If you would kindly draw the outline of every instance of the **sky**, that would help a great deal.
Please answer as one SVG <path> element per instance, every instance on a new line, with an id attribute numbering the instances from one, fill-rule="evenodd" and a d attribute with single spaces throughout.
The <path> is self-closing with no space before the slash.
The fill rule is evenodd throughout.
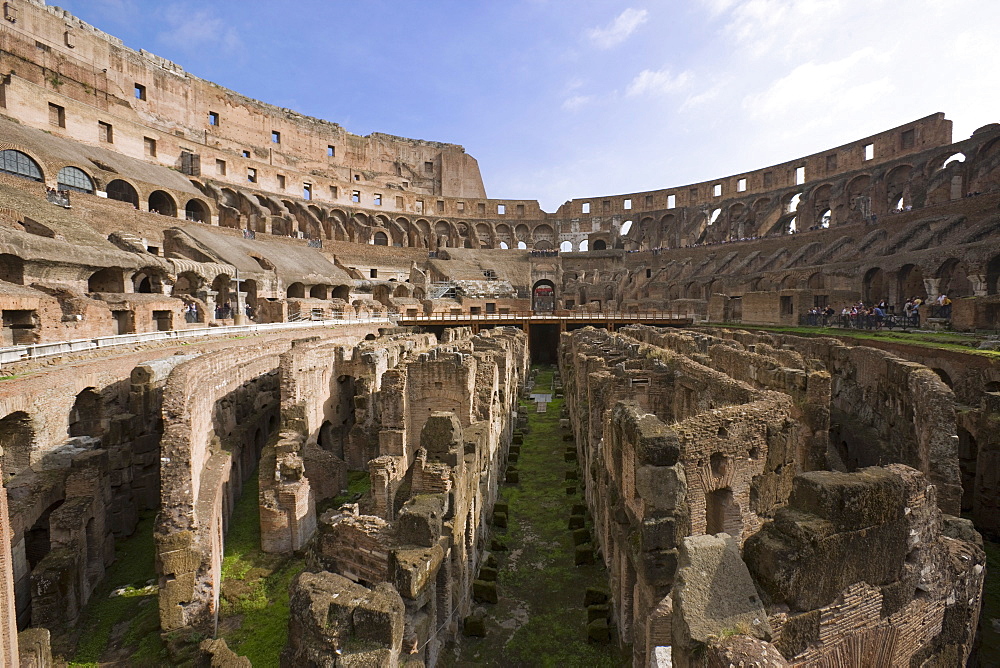
<path id="1" fill-rule="evenodd" d="M 551 212 L 566 200 L 680 186 L 768 166 L 844 144 L 939 111 L 954 121 L 954 140 L 966 139 L 976 128 L 1000 120 L 1000 3 L 996 0 L 586 0 L 59 0 L 58 5 L 137 49 L 142 48 L 180 64 L 186 71 L 256 99 L 338 123 L 355 135 L 376 132 L 460 144 L 478 160 L 489 197 L 536 200 Z"/>

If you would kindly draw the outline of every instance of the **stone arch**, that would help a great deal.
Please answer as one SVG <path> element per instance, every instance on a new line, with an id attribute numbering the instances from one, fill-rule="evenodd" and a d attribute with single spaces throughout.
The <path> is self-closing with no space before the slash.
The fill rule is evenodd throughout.
<path id="1" fill-rule="evenodd" d="M 325 300 L 328 298 L 329 290 L 329 286 L 325 284 L 318 284 L 312 286 L 309 291 L 309 298 Z"/>
<path id="2" fill-rule="evenodd" d="M 332 299 L 340 299 L 346 301 L 350 301 L 350 286 L 346 285 L 338 285 L 333 288 L 331 296 Z"/>
<path id="3" fill-rule="evenodd" d="M 196 296 L 198 292 L 204 289 L 205 283 L 205 278 L 193 271 L 186 271 L 179 273 L 174 283 L 172 295 L 177 297 L 184 296 Z"/>
<path id="4" fill-rule="evenodd" d="M 296 298 L 301 299 L 305 298 L 305 286 L 300 282 L 294 282 L 288 286 L 286 290 L 286 297 L 291 299 Z"/>
<path id="5" fill-rule="evenodd" d="M 863 301 L 867 304 L 874 304 L 883 299 L 887 299 L 886 288 L 885 274 L 881 268 L 877 267 L 873 267 L 866 272 L 863 279 L 862 294 Z"/>
<path id="6" fill-rule="evenodd" d="M 987 265 L 987 294 L 992 295 L 1000 294 L 1000 255 L 996 255 L 991 259 Z"/>
<path id="7" fill-rule="evenodd" d="M 550 312 L 555 309 L 556 297 L 555 285 L 550 279 L 541 279 L 532 286 L 532 311 Z"/>
<path id="8" fill-rule="evenodd" d="M 158 213 L 162 215 L 173 217 L 177 217 L 177 205 L 173 197 L 168 193 L 162 190 L 156 190 L 149 195 L 148 202 L 148 208 L 151 213 Z"/>
<path id="9" fill-rule="evenodd" d="M 163 294 L 164 273 L 156 267 L 146 267 L 133 274 L 132 278 L 133 290 L 136 293 L 149 294 Z"/>
<path id="10" fill-rule="evenodd" d="M 32 449 L 35 438 L 35 430 L 30 416 L 25 411 L 15 411 L 0 419 L 0 448 L 2 448 L 2 471 L 5 477 L 10 477 L 16 475 L 29 467 Z"/>
<path id="11" fill-rule="evenodd" d="M 572 241 L 566 240 L 560 243 L 559 248 L 560 252 L 572 252 L 572 245 L 573 247 Z"/>
<path id="12" fill-rule="evenodd" d="M 100 393 L 93 387 L 87 387 L 77 394 L 74 404 L 70 412 L 68 424 L 68 436 L 73 437 L 85 436 L 99 438 L 104 435 L 104 401 Z"/>
<path id="13" fill-rule="evenodd" d="M 890 171 L 885 178 L 886 188 L 886 204 L 889 210 L 913 204 L 910 200 L 909 183 L 912 176 L 913 169 L 911 165 L 904 164 L 897 166 Z"/>
<path id="14" fill-rule="evenodd" d="M 938 269 L 936 276 L 940 281 L 938 287 L 939 294 L 947 295 L 952 298 L 973 296 L 974 292 L 971 283 L 968 278 L 968 269 L 964 262 L 956 258 L 947 258 Z"/>
<path id="15" fill-rule="evenodd" d="M 44 182 L 44 174 L 38 162 L 26 153 L 15 149 L 7 149 L 0 151 L 0 172 L 5 173 L 38 182 Z"/>
<path id="16" fill-rule="evenodd" d="M 910 298 L 919 298 L 923 300 L 927 300 L 927 295 L 923 280 L 923 271 L 919 266 L 911 264 L 906 264 L 897 271 L 898 301 L 902 302 Z"/>
<path id="17" fill-rule="evenodd" d="M 210 213 L 207 204 L 198 199 L 189 199 L 185 205 L 185 219 L 194 222 L 208 222 L 210 219 Z"/>
<path id="18" fill-rule="evenodd" d="M 593 249 L 594 251 L 603 250 L 607 250 L 607 244 L 605 240 L 601 239 L 594 240 Z"/>
<path id="19" fill-rule="evenodd" d="M 23 259 L 13 254 L 6 253 L 0 255 L 0 280 L 20 285 L 24 285 L 24 263 Z"/>
<path id="20" fill-rule="evenodd" d="M 373 239 L 373 245 L 384 246 L 389 246 L 389 238 L 387 234 L 383 231 L 379 230 L 374 234 Z"/>
<path id="21" fill-rule="evenodd" d="M 88 280 L 88 292 L 95 293 L 124 293 L 124 270 L 114 267 L 107 267 L 93 273 Z"/>
<path id="22" fill-rule="evenodd" d="M 135 187 L 130 183 L 122 179 L 115 179 L 108 183 L 106 190 L 109 199 L 131 203 L 135 209 L 139 209 L 139 196 Z"/>
<path id="23" fill-rule="evenodd" d="M 807 283 L 807 288 L 814 290 L 821 290 L 825 288 L 825 278 L 822 272 L 816 272 L 809 276 Z"/>

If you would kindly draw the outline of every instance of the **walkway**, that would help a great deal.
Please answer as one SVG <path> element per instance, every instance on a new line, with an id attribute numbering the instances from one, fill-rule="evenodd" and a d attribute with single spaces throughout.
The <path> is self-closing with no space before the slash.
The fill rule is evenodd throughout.
<path id="1" fill-rule="evenodd" d="M 509 467 L 518 470 L 520 482 L 504 486 L 501 502 L 508 503 L 508 528 L 493 530 L 493 539 L 506 544 L 507 550 L 494 552 L 498 562 L 498 604 L 486 604 L 486 638 L 461 637 L 457 654 L 442 652 L 442 660 L 445 666 L 523 666 L 594 667 L 630 665 L 631 653 L 619 651 L 615 644 L 596 644 L 587 642 L 588 612 L 583 599 L 588 587 L 607 589 L 607 574 L 601 563 L 575 566 L 575 545 L 569 523 L 574 505 L 583 503 L 581 492 L 568 494 L 566 472 L 578 470 L 576 462 L 567 462 L 565 452 L 573 444 L 562 437 L 570 432 L 559 427 L 563 398 L 555 398 L 544 413 L 535 412 L 534 400 L 521 401 L 528 409 L 529 432 L 525 435 L 518 460 Z M 539 393 L 548 393 L 553 384 L 553 368 L 542 367 L 535 386 Z"/>

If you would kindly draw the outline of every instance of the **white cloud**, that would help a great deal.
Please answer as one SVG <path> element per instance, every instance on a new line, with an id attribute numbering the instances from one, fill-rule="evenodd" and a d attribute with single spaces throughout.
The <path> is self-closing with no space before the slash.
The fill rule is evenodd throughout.
<path id="1" fill-rule="evenodd" d="M 690 78 L 690 72 L 683 72 L 674 76 L 667 67 L 660 70 L 643 70 L 631 81 L 626 90 L 626 95 L 630 97 L 645 95 L 662 95 L 680 90 L 687 84 Z"/>
<path id="2" fill-rule="evenodd" d="M 644 9 L 640 10 L 628 8 L 623 11 L 607 26 L 589 29 L 586 36 L 600 48 L 609 49 L 623 42 L 643 24 L 648 20 L 648 11 Z"/>
<path id="3" fill-rule="evenodd" d="M 562 101 L 562 109 L 569 111 L 576 111 L 590 103 L 593 99 L 593 96 L 587 95 L 574 95 Z"/>
<path id="4" fill-rule="evenodd" d="M 171 5 L 163 11 L 162 16 L 168 27 L 157 36 L 158 41 L 176 44 L 187 50 L 203 51 L 208 44 L 217 50 L 228 54 L 235 54 L 243 49 L 243 43 L 237 30 L 227 21 L 205 9 L 195 10 L 188 6 L 180 5 Z M 184 38 L 177 41 L 180 34 Z"/>

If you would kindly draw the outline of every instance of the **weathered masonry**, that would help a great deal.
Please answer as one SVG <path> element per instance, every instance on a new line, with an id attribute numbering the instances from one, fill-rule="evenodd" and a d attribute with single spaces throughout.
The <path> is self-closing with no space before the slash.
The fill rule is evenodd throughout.
<path id="1" fill-rule="evenodd" d="M 635 665 L 649 665 L 669 645 L 675 665 L 712 665 L 710 656 L 728 656 L 727 633 L 758 638 L 743 654 L 789 665 L 829 664 L 898 665 L 927 660 L 962 664 L 971 652 L 982 587 L 984 556 L 970 522 L 956 518 L 961 492 L 952 393 L 931 370 L 866 348 L 851 349 L 832 341 L 807 340 L 797 349 L 765 336 L 732 331 L 673 331 L 635 327 L 616 335 L 595 329 L 564 334 L 561 363 L 590 508 L 608 569 L 618 629 L 635 650 Z M 896 396 L 873 407 L 910 405 L 901 411 L 919 436 L 874 434 L 875 424 L 890 416 L 844 409 L 856 387 L 876 380 L 861 378 L 851 359 L 865 360 L 867 377 L 882 372 L 883 391 Z M 845 415 L 871 422 L 850 427 L 858 440 L 841 444 L 828 439 Z M 883 469 L 856 453 L 878 456 Z M 881 356 L 882 365 L 873 367 L 872 355 Z"/>

